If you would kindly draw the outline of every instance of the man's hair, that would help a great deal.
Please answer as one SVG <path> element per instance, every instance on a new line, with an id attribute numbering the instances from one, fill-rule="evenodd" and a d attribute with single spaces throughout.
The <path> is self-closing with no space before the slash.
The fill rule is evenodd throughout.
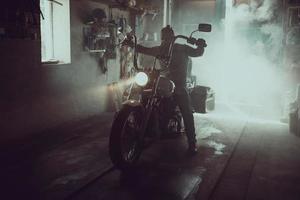
<path id="1" fill-rule="evenodd" d="M 161 29 L 161 40 L 169 40 L 174 37 L 174 32 L 170 25 L 167 25 L 167 26 Z"/>

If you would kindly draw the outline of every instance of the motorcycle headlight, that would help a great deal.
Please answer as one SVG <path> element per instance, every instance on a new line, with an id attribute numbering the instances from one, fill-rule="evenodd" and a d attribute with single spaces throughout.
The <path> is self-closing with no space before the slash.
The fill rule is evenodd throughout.
<path id="1" fill-rule="evenodd" d="M 136 84 L 140 86 L 145 86 L 148 82 L 149 79 L 147 74 L 143 72 L 140 72 L 136 74 L 135 79 L 134 79 Z"/>

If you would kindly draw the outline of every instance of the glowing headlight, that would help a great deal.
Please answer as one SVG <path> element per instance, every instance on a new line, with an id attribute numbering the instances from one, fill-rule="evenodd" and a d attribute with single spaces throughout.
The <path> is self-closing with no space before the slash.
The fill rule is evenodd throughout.
<path id="1" fill-rule="evenodd" d="M 147 84 L 148 80 L 148 76 L 147 74 L 143 72 L 140 72 L 136 74 L 135 79 L 135 83 L 140 86 L 145 86 Z"/>

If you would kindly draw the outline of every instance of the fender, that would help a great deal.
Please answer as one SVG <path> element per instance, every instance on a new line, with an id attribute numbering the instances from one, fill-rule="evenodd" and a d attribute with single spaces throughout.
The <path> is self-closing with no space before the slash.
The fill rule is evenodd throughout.
<path id="1" fill-rule="evenodd" d="M 123 107 L 127 106 L 132 107 L 143 107 L 143 106 L 139 101 L 135 100 L 126 100 L 126 101 L 122 103 Z"/>
<path id="2" fill-rule="evenodd" d="M 134 109 L 141 108 L 141 110 L 143 118 L 141 127 L 139 137 L 140 141 L 143 141 L 144 136 L 148 125 L 148 123 L 150 116 L 151 112 L 146 113 L 146 111 L 143 105 L 139 101 L 135 100 L 128 100 L 124 102 L 123 101 L 123 105 L 122 109 L 134 108 L 136 108 Z"/>
<path id="3" fill-rule="evenodd" d="M 136 108 L 140 107 L 143 113 L 145 111 L 144 107 L 139 101 L 135 100 L 127 100 L 123 102 L 122 105 L 121 109 L 116 112 L 115 111 L 114 118 L 115 120 L 121 110 L 128 108 Z"/>

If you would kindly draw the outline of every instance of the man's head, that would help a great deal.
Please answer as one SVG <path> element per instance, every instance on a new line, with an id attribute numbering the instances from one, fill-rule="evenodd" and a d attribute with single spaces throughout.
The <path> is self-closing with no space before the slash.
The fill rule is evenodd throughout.
<path id="1" fill-rule="evenodd" d="M 162 42 L 171 42 L 171 40 L 172 40 L 174 36 L 174 32 L 172 28 L 171 29 L 170 25 L 167 25 L 167 26 L 161 29 L 161 38 Z"/>

